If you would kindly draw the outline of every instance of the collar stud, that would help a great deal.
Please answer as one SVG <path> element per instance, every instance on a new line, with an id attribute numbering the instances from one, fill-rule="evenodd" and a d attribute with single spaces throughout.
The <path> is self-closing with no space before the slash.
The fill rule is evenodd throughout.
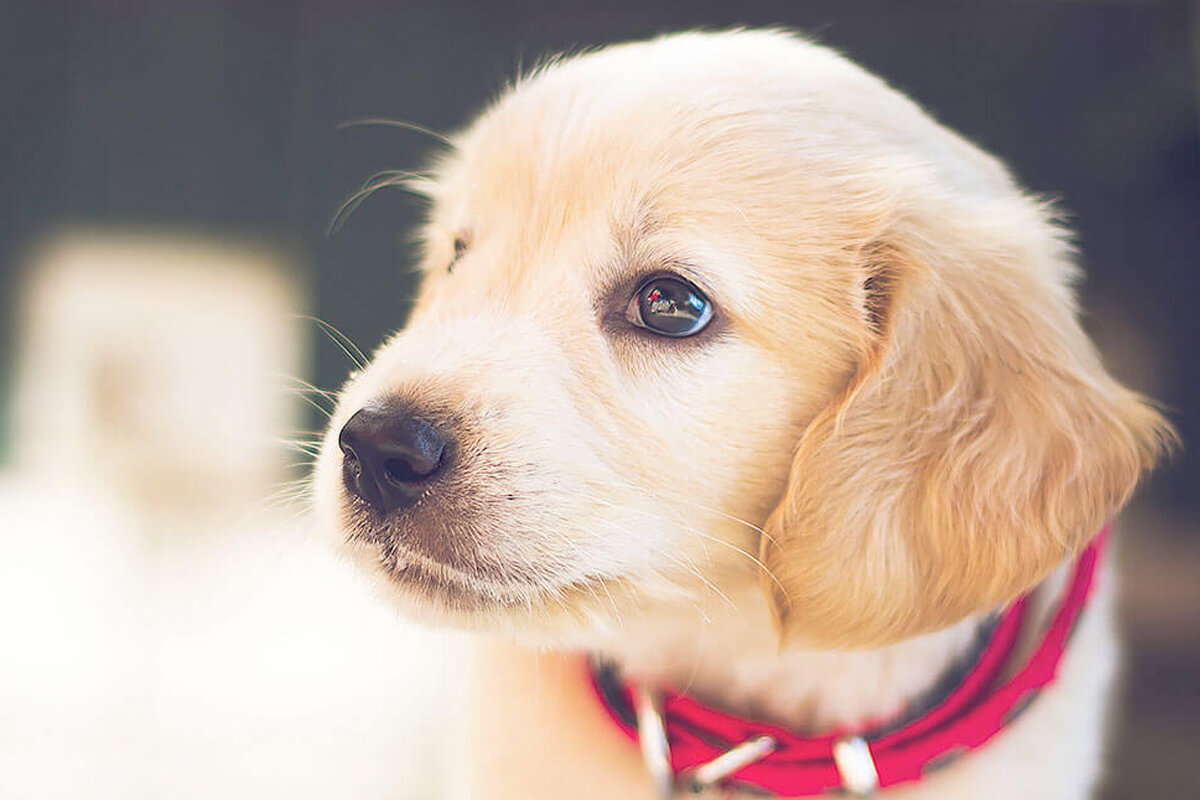
<path id="1" fill-rule="evenodd" d="M 844 787 L 851 795 L 859 797 L 868 797 L 874 794 L 880 785 L 875 763 L 868 744 L 862 737 L 856 736 L 841 739 L 834 743 L 833 750 L 834 761 Z"/>

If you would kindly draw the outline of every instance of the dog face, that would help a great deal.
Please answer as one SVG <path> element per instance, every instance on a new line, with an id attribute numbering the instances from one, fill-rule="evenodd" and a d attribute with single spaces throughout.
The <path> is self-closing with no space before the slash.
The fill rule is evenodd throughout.
<path id="1" fill-rule="evenodd" d="M 1013 598 L 1078 549 L 1123 501 L 1157 453 L 1167 429 L 1152 410 L 1106 375 L 1074 318 L 1069 251 L 1044 209 L 1021 194 L 999 164 L 933 122 L 902 96 L 828 51 L 779 33 L 686 34 L 608 49 L 548 67 L 514 88 L 460 137 L 423 189 L 432 197 L 421 292 L 406 329 L 384 344 L 341 393 L 315 476 L 320 510 L 412 611 L 439 620 L 562 637 L 761 581 L 786 637 L 817 646 L 870 646 L 935 629 Z"/>

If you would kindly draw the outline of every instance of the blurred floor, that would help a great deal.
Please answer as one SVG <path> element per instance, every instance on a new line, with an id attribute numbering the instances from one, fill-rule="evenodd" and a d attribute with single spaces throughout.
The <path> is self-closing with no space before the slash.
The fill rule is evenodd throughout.
<path id="1" fill-rule="evenodd" d="M 188 520 L 146 515 L 122 499 L 59 486 L 50 489 L 27 476 L 0 474 L 0 514 L 27 535 L 0 540 L 0 600 L 16 624 L 5 623 L 6 653 L 0 676 L 0 797 L 27 800 L 284 800 L 435 798 L 439 738 L 430 728 L 445 706 L 444 680 L 454 672 L 459 637 L 416 629 L 372 595 L 359 573 L 337 560 L 304 519 L 283 508 L 261 508 Z M 44 508 L 71 508 L 47 524 Z M 170 543 L 157 535 L 169 523 Z"/>

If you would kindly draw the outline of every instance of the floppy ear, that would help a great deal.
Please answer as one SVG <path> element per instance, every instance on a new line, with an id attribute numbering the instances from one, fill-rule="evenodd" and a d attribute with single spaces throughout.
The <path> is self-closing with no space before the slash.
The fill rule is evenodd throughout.
<path id="1" fill-rule="evenodd" d="M 784 640 L 829 647 L 876 646 L 937 629 L 1009 602 L 1080 550 L 1125 500 L 1174 435 L 1156 410 L 1108 376 L 1075 317 L 1071 249 L 1040 207 L 1015 193 L 966 213 L 962 205 L 902 215 L 886 234 L 860 251 L 864 342 L 858 371 L 844 392 L 809 425 L 797 448 L 784 497 L 768 521 L 761 556 L 776 580 L 763 581 L 775 604 Z"/>

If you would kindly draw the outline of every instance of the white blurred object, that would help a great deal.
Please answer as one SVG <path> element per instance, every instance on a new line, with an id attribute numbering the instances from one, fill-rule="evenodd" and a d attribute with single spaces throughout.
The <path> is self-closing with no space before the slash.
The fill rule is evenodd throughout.
<path id="1" fill-rule="evenodd" d="M 6 651 L 0 667 L 0 797 L 65 800 L 231 798 L 426 798 L 435 796 L 432 740 L 463 640 L 414 629 L 373 598 L 358 574 L 333 558 L 325 542 L 310 533 L 304 512 L 263 500 L 281 484 L 289 456 L 281 444 L 299 419 L 297 397 L 284 390 L 280 376 L 299 374 L 302 352 L 295 274 L 266 251 L 161 235 L 85 233 L 50 240 L 35 256 L 21 308 L 12 469 L 0 478 L 0 631 Z"/>
<path id="2" fill-rule="evenodd" d="M 301 300 L 296 281 L 278 258 L 264 250 L 180 236 L 76 232 L 48 239 L 34 255 L 28 281 L 19 305 L 18 370 L 14 408 L 14 457 L 23 469 L 90 482 L 119 483 L 148 499 L 164 495 L 168 501 L 205 494 L 221 502 L 255 496 L 280 478 L 281 450 L 274 443 L 297 425 L 295 406 L 280 388 L 283 375 L 299 375 L 301 346 L 297 311 Z"/>

